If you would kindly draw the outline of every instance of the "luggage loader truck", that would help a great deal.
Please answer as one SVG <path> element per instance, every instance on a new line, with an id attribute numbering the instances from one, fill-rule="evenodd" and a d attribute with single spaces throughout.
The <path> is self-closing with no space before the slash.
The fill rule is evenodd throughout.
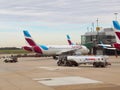
<path id="1" fill-rule="evenodd" d="M 94 68 L 95 67 L 106 67 L 107 65 L 111 65 L 108 61 L 107 63 L 108 56 L 59 56 L 58 58 L 57 65 L 60 66 L 77 66 L 81 64 L 92 64 Z"/>

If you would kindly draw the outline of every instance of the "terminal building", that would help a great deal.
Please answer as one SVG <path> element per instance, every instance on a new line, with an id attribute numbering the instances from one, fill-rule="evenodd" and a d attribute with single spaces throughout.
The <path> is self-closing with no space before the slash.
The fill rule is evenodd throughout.
<path id="1" fill-rule="evenodd" d="M 94 55 L 98 54 L 102 55 L 100 54 L 113 55 L 115 54 L 115 50 L 102 49 L 104 48 L 97 45 L 100 44 L 102 42 L 104 44 L 111 44 L 115 42 L 116 42 L 115 36 L 114 33 L 114 29 L 112 28 L 104 28 L 103 30 L 91 32 L 87 32 L 83 35 L 81 37 L 81 44 L 86 45 L 90 50 L 90 54 L 94 54 Z M 120 51 L 117 51 L 118 55 L 120 52 Z"/>

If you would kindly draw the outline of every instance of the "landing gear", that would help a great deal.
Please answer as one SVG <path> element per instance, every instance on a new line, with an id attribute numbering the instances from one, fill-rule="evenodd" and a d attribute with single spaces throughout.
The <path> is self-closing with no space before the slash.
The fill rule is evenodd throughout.
<path id="1" fill-rule="evenodd" d="M 59 58 L 57 56 L 53 56 L 53 59 L 57 60 Z"/>

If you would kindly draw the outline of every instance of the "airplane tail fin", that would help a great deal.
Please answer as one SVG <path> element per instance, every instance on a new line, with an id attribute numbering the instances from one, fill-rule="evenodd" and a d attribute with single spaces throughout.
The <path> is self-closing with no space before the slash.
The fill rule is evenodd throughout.
<path id="1" fill-rule="evenodd" d="M 27 30 L 24 30 L 23 33 L 24 33 L 25 39 L 30 46 L 37 46 L 37 45 L 32 38 L 30 34 Z"/>
<path id="2" fill-rule="evenodd" d="M 25 30 L 23 31 L 25 38 L 25 39 L 30 46 L 23 46 L 23 50 L 24 49 L 28 51 L 34 51 L 34 52 L 42 54 L 42 50 L 41 49 L 35 42 L 32 38 L 30 34 L 27 30 Z"/>
<path id="3" fill-rule="evenodd" d="M 69 44 L 69 45 L 73 45 L 73 44 L 71 40 L 69 35 L 65 35 L 67 36 L 67 40 Z"/>
<path id="4" fill-rule="evenodd" d="M 119 25 L 118 21 L 113 21 L 113 25 L 115 29 L 120 31 L 120 23 Z"/>
<path id="5" fill-rule="evenodd" d="M 116 42 L 120 44 L 120 32 L 115 32 Z"/>
<path id="6" fill-rule="evenodd" d="M 114 29 L 116 40 L 117 43 L 120 43 L 120 23 L 119 25 L 118 21 L 113 21 L 113 25 L 115 30 Z"/>

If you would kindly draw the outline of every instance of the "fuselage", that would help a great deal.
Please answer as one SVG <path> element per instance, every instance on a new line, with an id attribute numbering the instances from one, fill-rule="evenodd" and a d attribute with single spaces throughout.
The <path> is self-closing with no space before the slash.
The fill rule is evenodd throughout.
<path id="1" fill-rule="evenodd" d="M 23 31 L 25 38 L 25 39 L 29 45 L 30 46 L 23 46 L 22 48 L 28 51 L 30 51 L 41 54 L 42 55 L 51 55 L 55 56 L 56 55 L 67 54 L 71 53 L 69 54 L 88 54 L 89 50 L 88 51 L 87 47 L 80 45 L 40 45 L 36 43 L 35 42 L 32 38 L 28 31 Z"/>
<path id="2" fill-rule="evenodd" d="M 39 45 L 39 47 L 41 50 L 43 55 L 58 55 L 64 52 L 68 52 L 73 50 L 75 52 L 80 52 L 82 54 L 88 54 L 89 50 L 89 49 L 84 46 L 80 45 Z"/>

